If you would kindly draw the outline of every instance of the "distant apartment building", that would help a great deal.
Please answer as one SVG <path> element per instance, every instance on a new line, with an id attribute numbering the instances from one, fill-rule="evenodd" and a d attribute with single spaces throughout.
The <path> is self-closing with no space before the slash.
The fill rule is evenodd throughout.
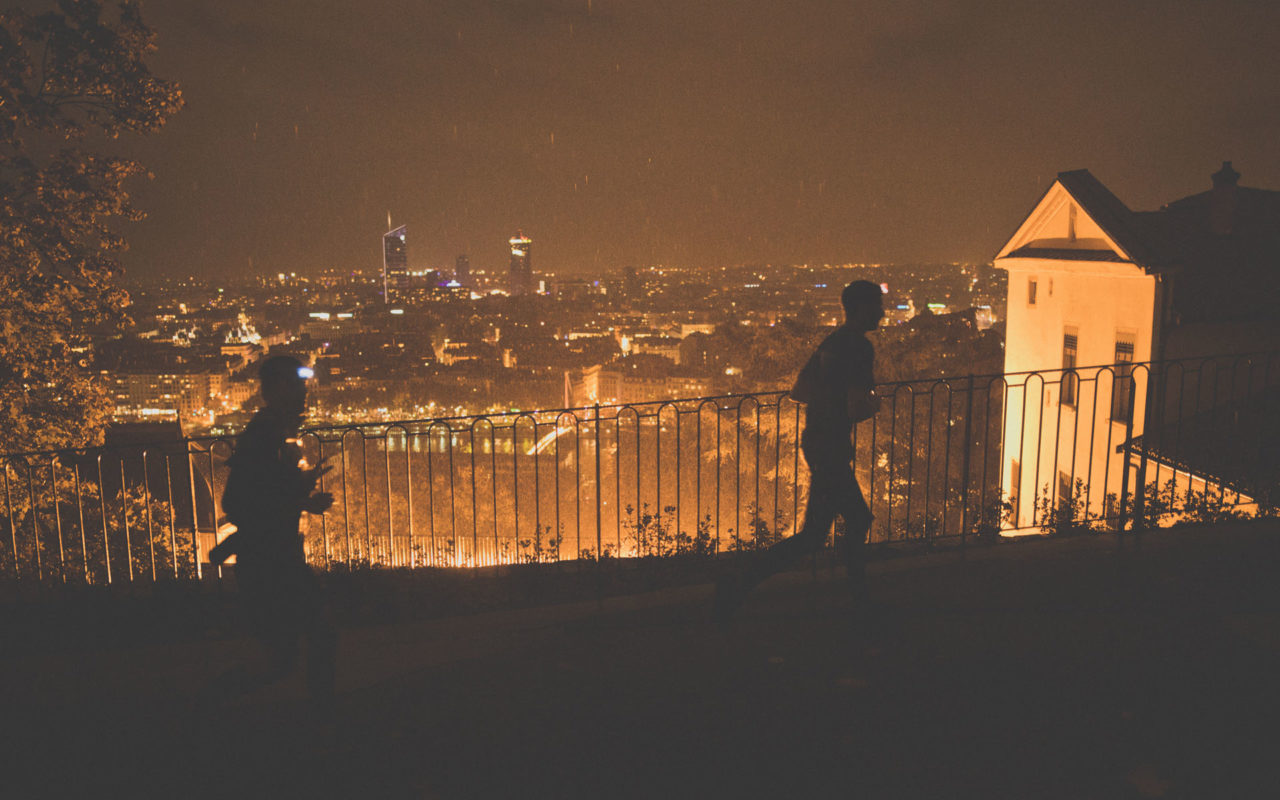
<path id="1" fill-rule="evenodd" d="M 265 348 L 260 344 L 244 342 L 230 342 L 220 345 L 219 350 L 220 354 L 227 357 L 240 359 L 242 363 L 247 364 L 254 362 L 261 356 Z"/>
<path id="2" fill-rule="evenodd" d="M 629 352 L 639 355 L 648 354 L 662 357 L 677 365 L 681 364 L 681 339 L 675 337 L 654 335 L 638 335 L 629 339 Z"/>
<path id="3" fill-rule="evenodd" d="M 334 339 L 366 333 L 368 329 L 364 323 L 356 319 L 355 311 L 350 310 L 337 310 L 333 311 L 313 311 L 308 313 L 308 320 L 301 325 L 301 333 L 319 339 Z"/>
<path id="4" fill-rule="evenodd" d="M 1131 366 L 1152 360 L 1265 350 L 1280 345 L 1274 310 L 1278 301 L 1275 269 L 1280 262 L 1280 192 L 1242 187 L 1228 161 L 1213 178 L 1213 188 L 1149 212 L 1133 212 L 1087 170 L 1061 172 L 995 257 L 994 266 L 1008 271 L 1005 373 L 1042 372 L 1038 377 L 1008 377 L 1001 479 L 1003 492 L 1014 503 L 1016 526 L 1036 525 L 1037 501 L 1054 506 L 1069 499 L 1077 479 L 1091 487 L 1086 506 L 1091 513 L 1105 512 L 1120 489 L 1126 451 L 1162 465 L 1181 490 L 1233 485 L 1232 469 L 1223 456 L 1235 446 L 1255 448 L 1259 437 L 1275 436 L 1275 422 L 1253 428 L 1247 402 L 1260 376 L 1250 376 L 1243 400 L 1233 389 L 1186 402 L 1171 370 Z M 1207 410 L 1231 423 L 1208 436 L 1194 435 Z M 1196 387 L 1217 381 L 1213 364 L 1197 368 Z M 1175 438 L 1158 434 L 1177 425 L 1177 457 L 1168 448 Z M 1278 376 L 1265 375 L 1264 386 Z"/>
<path id="5" fill-rule="evenodd" d="M 715 324 L 707 322 L 708 323 L 681 323 L 679 326 L 679 338 L 683 339 L 694 333 L 701 333 L 709 335 L 715 332 Z"/>
<path id="6" fill-rule="evenodd" d="M 112 398 L 115 418 L 121 420 L 176 419 L 191 417 L 222 406 L 223 395 L 228 383 L 228 377 L 225 373 L 208 370 L 180 371 L 176 370 L 115 372 L 103 370 L 100 374 Z"/>
<path id="7" fill-rule="evenodd" d="M 229 382 L 222 394 L 225 407 L 233 410 L 242 408 L 248 401 L 257 396 L 259 389 L 256 380 L 238 380 Z"/>
<path id="8" fill-rule="evenodd" d="M 608 291 L 607 282 L 596 279 L 558 278 L 552 284 L 550 290 L 552 295 L 557 299 L 563 302 L 573 302 L 584 301 L 596 295 L 606 295 Z"/>
<path id="9" fill-rule="evenodd" d="M 633 356 L 603 365 L 597 364 L 582 370 L 565 372 L 565 405 L 571 407 L 636 403 L 704 396 L 710 391 L 710 382 L 701 376 L 673 373 L 668 360 L 655 357 L 646 358 Z"/>
<path id="10" fill-rule="evenodd" d="M 471 362 L 478 363 L 495 363 L 502 359 L 501 351 L 495 346 L 486 342 L 458 341 L 445 338 L 435 349 L 434 356 L 440 364 L 448 366 L 456 364 Z"/>

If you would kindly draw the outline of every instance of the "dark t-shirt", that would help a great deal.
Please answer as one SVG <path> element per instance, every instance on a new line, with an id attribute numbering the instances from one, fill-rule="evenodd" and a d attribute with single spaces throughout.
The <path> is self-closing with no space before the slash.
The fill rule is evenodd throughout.
<path id="1" fill-rule="evenodd" d="M 850 436 L 854 422 L 849 413 L 848 402 L 850 390 L 870 391 L 874 386 L 874 349 L 863 333 L 847 326 L 841 326 L 818 346 L 819 369 L 814 399 L 807 405 L 805 429 L 801 441 L 806 447 L 844 451 L 851 450 Z"/>
<path id="2" fill-rule="evenodd" d="M 228 461 L 230 471 L 223 497 L 223 511 L 239 530 L 239 554 L 251 556 L 291 556 L 299 544 L 298 527 L 303 504 L 309 491 L 299 466 L 300 451 L 292 439 L 298 422 L 269 407 L 259 410 L 238 439 L 234 453 Z"/>

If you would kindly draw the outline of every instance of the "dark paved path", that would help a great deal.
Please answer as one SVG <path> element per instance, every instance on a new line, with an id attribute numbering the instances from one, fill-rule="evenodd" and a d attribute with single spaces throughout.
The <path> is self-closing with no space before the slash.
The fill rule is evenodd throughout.
<path id="1" fill-rule="evenodd" d="M 849 608 L 833 575 L 795 572 L 766 583 L 728 631 L 708 624 L 709 585 L 607 601 L 343 632 L 337 730 L 317 730 L 307 721 L 299 680 L 234 704 L 205 709 L 195 699 L 206 680 L 242 656 L 243 642 L 208 642 L 67 657 L 2 657 L 4 796 L 84 796 L 758 797 L 1207 798 L 1280 796 L 1280 529 L 1274 524 L 1166 531 L 1146 536 L 1140 549 L 1117 553 L 1114 537 L 1009 544 L 985 550 L 882 562 L 873 568 L 873 594 L 887 609 L 883 644 L 870 650 L 845 622 Z"/>

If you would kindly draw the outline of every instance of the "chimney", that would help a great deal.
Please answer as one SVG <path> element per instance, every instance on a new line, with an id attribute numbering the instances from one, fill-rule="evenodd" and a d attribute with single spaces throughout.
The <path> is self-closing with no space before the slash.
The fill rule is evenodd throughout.
<path id="1" fill-rule="evenodd" d="M 1232 233 L 1236 206 L 1237 184 L 1240 174 L 1233 169 L 1230 161 L 1224 161 L 1221 169 L 1212 175 L 1213 187 L 1210 195 L 1209 220 L 1210 231 L 1216 235 L 1224 236 Z"/>

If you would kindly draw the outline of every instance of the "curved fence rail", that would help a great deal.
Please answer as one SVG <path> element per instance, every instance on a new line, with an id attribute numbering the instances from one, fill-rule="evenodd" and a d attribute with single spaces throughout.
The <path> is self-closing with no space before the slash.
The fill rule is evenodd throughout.
<path id="1" fill-rule="evenodd" d="M 804 409 L 777 392 L 622 405 L 307 429 L 299 439 L 306 461 L 333 466 L 320 486 L 337 500 L 326 515 L 303 517 L 307 558 L 318 566 L 461 567 L 587 559 L 628 559 L 755 549 L 792 533 L 803 512 L 808 474 L 798 443 Z M 876 517 L 870 541 L 967 541 L 1002 533 L 1119 530 L 1180 520 L 1266 513 L 1274 506 L 1280 353 L 1249 355 L 883 384 L 881 413 L 855 429 L 856 471 Z M 195 438 L 152 444 L 0 456 L 0 578 L 99 583 L 199 578 L 209 571 L 207 551 L 230 530 L 219 509 L 232 440 Z"/>

